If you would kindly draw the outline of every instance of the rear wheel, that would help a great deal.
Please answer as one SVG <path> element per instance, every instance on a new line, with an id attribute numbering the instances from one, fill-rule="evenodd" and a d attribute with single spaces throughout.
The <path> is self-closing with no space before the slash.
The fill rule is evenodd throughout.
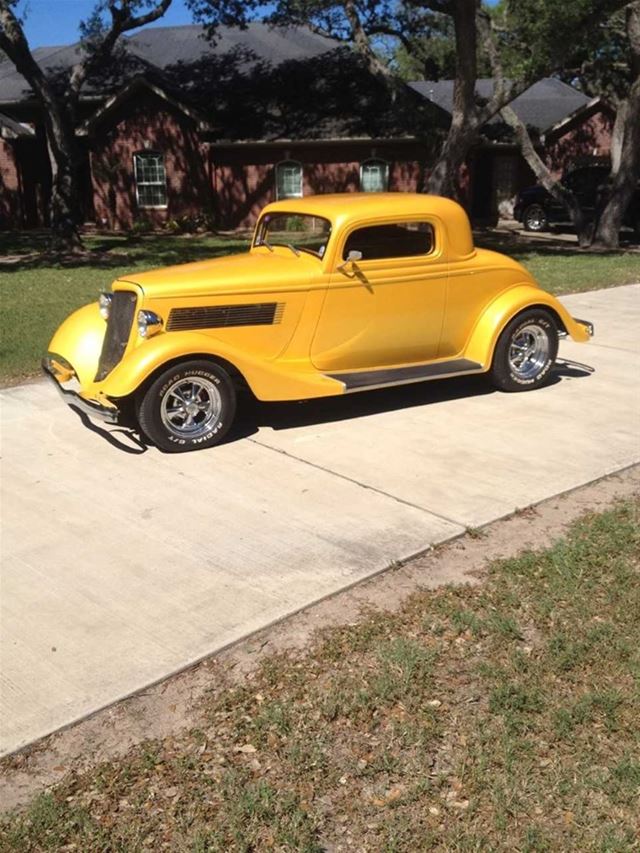
<path id="1" fill-rule="evenodd" d="M 155 445 L 166 452 L 181 452 L 214 446 L 220 442 L 232 424 L 236 409 L 236 394 L 234 385 L 228 373 L 218 364 L 204 360 L 194 360 L 175 365 L 161 373 L 138 400 L 137 412 L 140 428 Z"/>
<path id="2" fill-rule="evenodd" d="M 558 335 L 556 323 L 552 315 L 543 309 L 531 309 L 523 312 L 512 320 L 503 331 L 496 346 L 491 372 L 492 382 L 500 389 L 508 392 L 530 390 L 539 387 L 547 381 L 556 358 L 558 349 Z"/>
<path id="3" fill-rule="evenodd" d="M 539 204 L 530 204 L 525 210 L 523 214 L 523 222 L 525 230 L 533 232 L 539 232 L 548 230 L 549 224 L 545 209 Z"/>

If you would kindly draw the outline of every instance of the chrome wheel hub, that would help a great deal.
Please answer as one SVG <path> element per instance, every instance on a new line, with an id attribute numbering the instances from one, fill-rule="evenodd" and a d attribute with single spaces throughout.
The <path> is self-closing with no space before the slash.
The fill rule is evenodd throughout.
<path id="1" fill-rule="evenodd" d="M 161 403 L 161 418 L 165 427 L 175 434 L 185 437 L 197 438 L 208 433 L 219 419 L 222 407 L 222 400 L 218 389 L 214 383 L 207 379 L 199 377 L 185 377 L 172 385 L 164 396 Z"/>
<path id="2" fill-rule="evenodd" d="M 541 326 L 532 323 L 520 328 L 512 338 L 509 349 L 509 365 L 513 374 L 519 378 L 525 380 L 535 379 L 547 363 L 549 355 L 549 340 L 547 332 Z"/>

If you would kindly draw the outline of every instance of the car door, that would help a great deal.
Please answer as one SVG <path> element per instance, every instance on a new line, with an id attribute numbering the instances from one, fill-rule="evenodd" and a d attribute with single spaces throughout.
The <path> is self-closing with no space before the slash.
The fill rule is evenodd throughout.
<path id="1" fill-rule="evenodd" d="M 338 243 L 325 298 L 311 347 L 311 361 L 320 370 L 354 370 L 425 362 L 437 356 L 446 297 L 447 267 L 441 223 L 434 218 L 395 219 L 351 226 Z M 360 258 L 352 264 L 346 260 L 351 252 L 360 253 Z"/>

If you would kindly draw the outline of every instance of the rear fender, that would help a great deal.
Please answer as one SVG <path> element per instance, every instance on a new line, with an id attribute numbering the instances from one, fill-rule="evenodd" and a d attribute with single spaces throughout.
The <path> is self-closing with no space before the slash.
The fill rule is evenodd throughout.
<path id="1" fill-rule="evenodd" d="M 574 320 L 563 305 L 553 296 L 531 284 L 521 284 L 509 289 L 498 296 L 484 311 L 475 324 L 464 352 L 464 357 L 481 364 L 486 371 L 490 368 L 495 347 L 500 335 L 509 322 L 520 312 L 533 307 L 542 307 L 548 309 L 555 317 L 560 331 L 566 331 L 575 342 L 585 342 L 591 337 L 587 328 Z"/>

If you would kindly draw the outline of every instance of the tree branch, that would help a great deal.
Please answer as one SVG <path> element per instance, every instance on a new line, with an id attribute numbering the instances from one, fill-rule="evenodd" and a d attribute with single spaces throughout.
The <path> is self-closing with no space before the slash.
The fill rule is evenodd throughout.
<path id="1" fill-rule="evenodd" d="M 137 16 L 132 13 L 130 4 L 132 0 L 121 0 L 121 6 L 114 0 L 109 0 L 109 9 L 111 16 L 111 25 L 104 37 L 96 43 L 91 53 L 87 53 L 84 59 L 75 64 L 72 68 L 69 80 L 69 89 L 73 100 L 77 100 L 81 88 L 91 70 L 110 55 L 119 37 L 126 32 L 144 26 L 161 18 L 165 13 L 171 4 L 172 0 L 160 0 L 149 12 Z"/>
<path id="2" fill-rule="evenodd" d="M 479 5 L 476 16 L 478 31 L 482 45 L 489 59 L 494 80 L 493 92 L 491 97 L 480 111 L 479 120 L 481 126 L 487 122 L 516 97 L 529 87 L 531 81 L 524 79 L 518 82 L 505 79 L 501 57 L 496 41 L 493 21 L 485 8 Z"/>
<path id="3" fill-rule="evenodd" d="M 408 52 L 411 52 L 414 48 L 413 44 L 411 40 L 404 31 L 394 28 L 389 25 L 377 24 L 367 29 L 369 36 L 374 35 L 386 35 L 398 39 Z"/>
<path id="4" fill-rule="evenodd" d="M 374 52 L 355 5 L 354 0 L 344 0 L 344 10 L 351 29 L 355 46 L 359 53 L 365 60 L 370 71 L 376 76 L 390 80 L 395 78 L 391 71 L 379 58 Z"/>
<path id="5" fill-rule="evenodd" d="M 585 229 L 585 218 L 581 207 L 574 193 L 554 177 L 549 169 L 536 150 L 530 135 L 526 127 L 510 106 L 502 107 L 500 114 L 505 121 L 513 130 L 523 156 L 538 180 L 549 193 L 560 203 L 567 208 L 581 245 L 585 245 L 588 241 L 588 236 Z"/>

